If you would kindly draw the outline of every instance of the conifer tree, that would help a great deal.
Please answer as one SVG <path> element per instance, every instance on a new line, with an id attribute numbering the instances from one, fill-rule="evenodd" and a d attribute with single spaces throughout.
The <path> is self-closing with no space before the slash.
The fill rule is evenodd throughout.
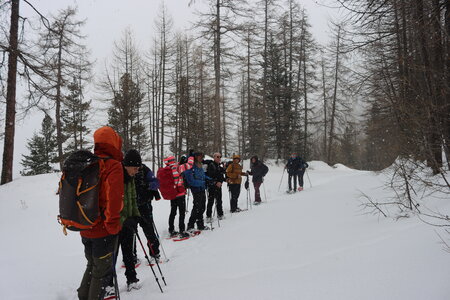
<path id="1" fill-rule="evenodd" d="M 91 132 L 87 127 L 86 123 L 89 116 L 89 112 L 91 101 L 83 102 L 82 87 L 78 79 L 74 76 L 72 83 L 68 84 L 69 95 L 65 96 L 63 109 L 61 114 L 63 123 L 63 134 L 67 139 L 67 145 L 65 149 L 66 153 L 82 149 L 88 144 L 84 137 Z"/>
<path id="2" fill-rule="evenodd" d="M 56 170 L 52 166 L 53 163 L 57 162 L 57 142 L 55 138 L 55 133 L 56 127 L 50 116 L 46 114 L 42 122 L 40 134 L 34 134 L 32 138 L 28 142 L 27 147 L 30 151 L 30 155 L 24 155 L 21 163 L 25 169 L 20 173 L 25 176 L 43 174 L 52 172 Z"/>

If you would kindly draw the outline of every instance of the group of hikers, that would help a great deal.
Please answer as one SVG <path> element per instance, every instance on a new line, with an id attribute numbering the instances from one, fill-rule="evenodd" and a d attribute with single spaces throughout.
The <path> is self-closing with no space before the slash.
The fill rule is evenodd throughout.
<path id="1" fill-rule="evenodd" d="M 240 155 L 233 155 L 231 162 L 223 163 L 221 153 L 214 153 L 211 160 L 206 160 L 203 152 L 190 150 L 190 154 L 181 156 L 178 161 L 173 155 L 163 159 L 164 166 L 156 174 L 142 162 L 141 154 L 136 150 L 130 149 L 123 156 L 121 136 L 110 127 L 106 126 L 94 131 L 94 152 L 93 157 L 97 158 L 99 167 L 97 188 L 99 213 L 98 218 L 91 222 L 82 209 L 79 210 L 89 222 L 87 226 L 78 225 L 80 232 L 87 262 L 87 266 L 78 291 L 78 296 L 80 300 L 115 299 L 118 292 L 117 279 L 115 268 L 119 246 L 121 248 L 128 291 L 141 288 L 135 269 L 136 259 L 136 236 L 148 260 L 147 254 L 136 229 L 140 226 L 146 237 L 149 254 L 157 265 L 160 258 L 160 238 L 153 219 L 152 200 L 170 199 L 171 208 L 168 220 L 168 231 L 171 238 L 183 239 L 195 235 L 204 230 L 213 229 L 206 225 L 203 217 L 206 209 L 206 223 L 212 224 L 212 218 L 215 211 L 218 220 L 225 219 L 222 200 L 222 186 L 226 181 L 230 195 L 230 213 L 240 212 L 238 201 L 243 177 L 247 177 L 244 187 L 248 190 L 249 183 L 248 176 L 251 175 L 255 192 L 254 205 L 262 203 L 260 188 L 269 169 L 257 156 L 250 157 L 250 171 L 243 172 Z M 289 175 L 289 192 L 297 191 L 297 178 L 299 183 L 298 191 L 303 190 L 303 174 L 308 165 L 296 155 L 292 155 L 285 167 Z M 83 150 L 75 153 L 65 161 L 60 187 L 60 211 L 65 192 L 65 180 L 69 180 L 69 169 L 77 165 L 88 152 Z M 188 221 L 185 228 L 186 204 L 186 197 L 190 191 L 192 195 L 193 203 Z M 80 191 L 83 185 L 79 178 L 76 193 L 79 197 L 87 196 L 93 187 L 86 187 L 85 191 Z M 62 222 L 65 228 L 72 229 L 73 221 Z M 175 230 L 175 219 L 178 212 L 178 231 Z M 90 158 L 86 161 L 92 162 L 96 159 Z"/>

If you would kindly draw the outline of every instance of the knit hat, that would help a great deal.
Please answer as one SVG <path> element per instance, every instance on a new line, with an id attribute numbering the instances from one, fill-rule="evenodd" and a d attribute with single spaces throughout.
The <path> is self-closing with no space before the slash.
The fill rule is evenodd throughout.
<path id="1" fill-rule="evenodd" d="M 142 160 L 140 155 L 138 151 L 134 149 L 132 149 L 126 152 L 123 162 L 124 167 L 125 166 L 134 167 L 140 167 L 142 164 Z"/>
<path id="2" fill-rule="evenodd" d="M 162 161 L 167 165 L 172 165 L 176 163 L 176 160 L 174 156 L 170 156 L 166 158 Z"/>

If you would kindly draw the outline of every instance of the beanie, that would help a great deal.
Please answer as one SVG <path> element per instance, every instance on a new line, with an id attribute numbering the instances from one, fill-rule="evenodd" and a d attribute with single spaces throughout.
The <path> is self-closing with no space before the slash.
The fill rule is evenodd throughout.
<path id="1" fill-rule="evenodd" d="M 138 151 L 134 149 L 132 149 L 126 152 L 123 162 L 124 167 L 125 166 L 136 167 L 140 167 L 142 164 L 142 160 L 140 155 Z"/>

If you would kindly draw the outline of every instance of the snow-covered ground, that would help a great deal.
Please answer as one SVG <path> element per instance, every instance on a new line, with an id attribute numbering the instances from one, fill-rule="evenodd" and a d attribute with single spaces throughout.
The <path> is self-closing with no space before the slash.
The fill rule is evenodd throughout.
<path id="1" fill-rule="evenodd" d="M 285 173 L 280 193 L 278 189 L 283 169 L 272 164 L 264 185 L 266 193 L 265 203 L 250 210 L 231 216 L 229 212 L 228 192 L 224 187 L 224 206 L 227 213 L 219 228 L 216 221 L 214 230 L 182 242 L 163 241 L 163 248 L 171 262 L 161 265 L 168 285 L 161 294 L 149 267 L 142 265 L 136 270 L 143 285 L 142 289 L 121 293 L 122 299 L 306 299 L 419 299 L 450 299 L 450 254 L 445 252 L 434 227 L 425 224 L 415 217 L 397 220 L 364 214 L 360 209 L 361 191 L 377 199 L 386 199 L 392 195 L 390 191 L 382 188 L 385 175 L 350 169 L 342 165 L 332 168 L 321 162 L 312 162 L 308 171 L 312 186 L 305 175 L 305 191 L 292 195 L 284 194 L 288 180 Z M 0 257 L 0 299 L 10 300 L 17 299 L 47 300 L 52 299 L 76 299 L 76 290 L 85 267 L 85 260 L 79 234 L 74 232 L 65 237 L 56 219 L 58 212 L 58 199 L 56 195 L 58 173 L 31 177 L 22 177 L 0 188 L 0 234 L 1 238 Z M 161 235 L 167 235 L 167 222 L 170 206 L 168 201 L 162 200 L 153 204 L 156 224 Z M 432 202 L 442 212 L 450 212 L 450 204 L 447 198 Z M 118 267 L 120 288 L 125 289 L 124 270 Z M 242 189 L 239 207 L 246 208 L 246 191 Z"/>

